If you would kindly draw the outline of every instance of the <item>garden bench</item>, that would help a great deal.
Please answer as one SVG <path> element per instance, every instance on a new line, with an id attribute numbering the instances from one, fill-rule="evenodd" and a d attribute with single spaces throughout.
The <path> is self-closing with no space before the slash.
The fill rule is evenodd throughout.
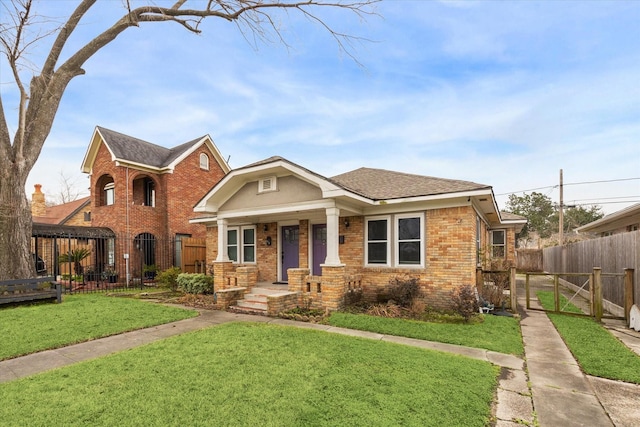
<path id="1" fill-rule="evenodd" d="M 54 299 L 60 304 L 62 301 L 62 291 L 61 284 L 55 281 L 54 277 L 38 277 L 40 278 L 19 279 L 0 281 L 0 304 L 39 300 Z M 50 287 L 45 287 L 45 283 L 50 283 Z"/>

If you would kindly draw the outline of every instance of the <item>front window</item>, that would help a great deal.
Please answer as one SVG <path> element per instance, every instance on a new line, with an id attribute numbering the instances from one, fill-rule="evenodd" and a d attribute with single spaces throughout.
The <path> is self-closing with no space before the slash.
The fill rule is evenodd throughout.
<path id="1" fill-rule="evenodd" d="M 366 241 L 366 264 L 371 266 L 423 267 L 425 257 L 424 250 L 425 246 L 424 215 L 415 213 L 381 217 L 374 217 L 366 219 L 365 237 Z"/>
<path id="2" fill-rule="evenodd" d="M 253 226 L 244 226 L 242 227 L 232 227 L 227 230 L 227 252 L 230 260 L 236 263 L 256 263 L 256 228 Z"/>
<path id="3" fill-rule="evenodd" d="M 367 225 L 366 230 L 367 234 L 366 238 L 367 242 L 366 248 L 367 254 L 366 256 L 367 264 L 376 265 L 389 265 L 389 235 L 388 218 L 374 218 L 367 220 Z"/>
<path id="4" fill-rule="evenodd" d="M 422 264 L 422 242 L 423 238 L 422 225 L 422 217 L 418 216 L 406 216 L 401 217 L 397 217 L 397 261 L 398 265 L 409 265 L 414 266 Z"/>
<path id="5" fill-rule="evenodd" d="M 491 230 L 491 242 L 492 258 L 505 258 L 505 253 L 506 243 L 505 232 L 504 230 Z"/>

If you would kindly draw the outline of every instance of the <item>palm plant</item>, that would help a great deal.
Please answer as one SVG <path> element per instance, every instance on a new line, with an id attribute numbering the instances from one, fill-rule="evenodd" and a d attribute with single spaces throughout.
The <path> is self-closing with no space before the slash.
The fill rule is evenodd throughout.
<path id="1" fill-rule="evenodd" d="M 78 275 L 82 274 L 82 267 L 81 262 L 86 258 L 91 255 L 91 251 L 86 248 L 75 248 L 66 253 L 59 256 L 59 263 L 73 262 L 74 266 L 74 274 Z"/>

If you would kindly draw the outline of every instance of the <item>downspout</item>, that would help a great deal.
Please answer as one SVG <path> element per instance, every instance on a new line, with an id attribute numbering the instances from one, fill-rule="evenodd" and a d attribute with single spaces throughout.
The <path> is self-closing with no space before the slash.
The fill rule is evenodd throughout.
<path id="1" fill-rule="evenodd" d="M 130 282 L 130 270 L 129 255 L 131 252 L 130 226 L 129 219 L 129 213 L 130 209 L 129 204 L 129 169 L 130 168 L 126 167 L 126 194 L 125 198 L 126 202 L 126 209 L 125 213 L 126 221 L 126 231 L 127 247 L 127 251 L 124 257 L 126 265 L 126 284 L 128 289 Z"/>

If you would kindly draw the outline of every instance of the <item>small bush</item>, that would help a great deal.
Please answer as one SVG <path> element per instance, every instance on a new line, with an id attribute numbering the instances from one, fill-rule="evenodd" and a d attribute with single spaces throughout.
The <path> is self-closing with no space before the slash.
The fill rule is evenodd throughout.
<path id="1" fill-rule="evenodd" d="M 421 296 L 421 292 L 419 282 L 419 278 L 415 277 L 397 277 L 390 280 L 387 295 L 390 301 L 394 302 L 401 307 L 408 308 L 412 307 L 414 300 Z"/>
<path id="2" fill-rule="evenodd" d="M 213 276 L 208 276 L 202 273 L 195 274 L 189 273 L 182 273 L 177 276 L 177 284 L 185 293 L 194 294 L 208 294 L 213 293 Z"/>
<path id="3" fill-rule="evenodd" d="M 366 312 L 367 315 L 382 317 L 397 318 L 403 317 L 404 312 L 400 306 L 396 304 L 390 302 L 385 304 L 375 304 L 369 307 Z"/>
<path id="4" fill-rule="evenodd" d="M 159 273 L 156 277 L 156 282 L 162 287 L 168 288 L 172 291 L 176 291 L 178 286 L 178 276 L 181 272 L 181 269 L 178 267 L 172 267 Z"/>
<path id="5" fill-rule="evenodd" d="M 345 293 L 344 298 L 344 303 L 346 307 L 353 306 L 357 306 L 362 304 L 363 300 L 363 293 L 362 289 L 350 289 Z"/>
<path id="6" fill-rule="evenodd" d="M 451 292 L 452 304 L 454 310 L 464 318 L 466 323 L 475 314 L 479 312 L 478 302 L 475 291 L 475 287 L 468 285 L 464 285 L 455 289 Z"/>

